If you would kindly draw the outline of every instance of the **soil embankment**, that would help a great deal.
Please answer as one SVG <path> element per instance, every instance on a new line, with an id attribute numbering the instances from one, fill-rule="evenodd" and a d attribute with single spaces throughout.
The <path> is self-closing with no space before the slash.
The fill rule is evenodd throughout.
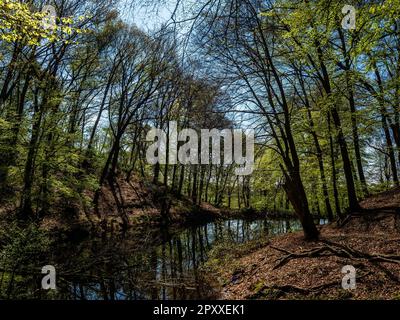
<path id="1" fill-rule="evenodd" d="M 320 227 L 321 236 L 318 242 L 304 242 L 301 232 L 288 234 L 232 249 L 222 246 L 215 249 L 207 265 L 216 275 L 222 286 L 221 297 L 225 299 L 400 299 L 400 217 L 398 209 L 400 205 L 400 189 L 396 189 L 367 198 L 361 204 L 363 208 L 362 212 L 350 214 L 344 221 Z M 354 266 L 356 270 L 356 290 L 346 290 L 342 289 L 342 280 L 345 275 L 341 272 L 343 267 L 348 265 Z"/>
<path id="2" fill-rule="evenodd" d="M 173 228 L 185 227 L 184 226 L 240 216 L 242 213 L 217 208 L 207 203 L 197 204 L 187 197 L 178 195 L 171 190 L 160 185 L 156 185 L 134 178 L 131 180 L 117 179 L 112 188 L 108 184 L 102 187 L 96 209 L 92 201 L 94 197 L 94 192 L 87 192 L 81 197 L 89 200 L 85 202 L 81 201 L 71 204 L 67 207 L 59 204 L 54 204 L 51 214 L 43 218 L 41 224 L 47 230 L 64 233 L 72 232 L 102 234 L 118 233 L 132 227 L 139 229 L 159 228 L 164 225 Z"/>

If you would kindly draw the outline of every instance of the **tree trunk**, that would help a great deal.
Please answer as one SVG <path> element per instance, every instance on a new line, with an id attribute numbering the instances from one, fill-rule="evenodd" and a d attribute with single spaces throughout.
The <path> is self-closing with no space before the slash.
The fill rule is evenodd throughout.
<path id="1" fill-rule="evenodd" d="M 282 168 L 285 178 L 284 188 L 291 203 L 302 225 L 305 238 L 308 240 L 314 240 L 318 239 L 319 233 L 318 229 L 316 227 L 311 214 L 309 210 L 309 206 L 301 178 L 299 174 L 295 172 L 288 173 Z"/>
<path id="2" fill-rule="evenodd" d="M 331 118 L 329 112 L 328 114 L 328 127 L 329 135 L 330 153 L 331 161 L 332 179 L 332 183 L 336 213 L 340 218 L 342 216 L 340 203 L 339 198 L 339 194 L 337 186 L 337 177 L 336 164 L 335 157 L 336 159 L 333 140 L 331 130 Z"/>

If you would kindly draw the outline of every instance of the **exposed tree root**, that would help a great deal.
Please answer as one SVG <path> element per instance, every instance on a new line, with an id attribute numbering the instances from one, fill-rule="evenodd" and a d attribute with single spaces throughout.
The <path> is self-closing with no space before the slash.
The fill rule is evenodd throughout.
<path id="1" fill-rule="evenodd" d="M 354 218 L 362 219 L 368 226 L 373 223 L 384 219 L 390 216 L 395 216 L 397 219 L 400 215 L 400 208 L 392 207 L 381 209 L 364 209 L 359 212 L 354 212 L 347 215 L 344 219 L 337 222 L 339 228 L 342 228 L 350 222 Z"/>
<path id="2" fill-rule="evenodd" d="M 344 245 L 324 240 L 320 241 L 325 244 L 324 245 L 313 249 L 301 251 L 300 253 L 290 252 L 286 250 L 272 246 L 271 248 L 278 251 L 286 253 L 285 256 L 277 260 L 277 264 L 274 266 L 273 270 L 277 269 L 283 266 L 293 259 L 305 258 L 306 257 L 310 258 L 328 256 L 336 256 L 344 258 L 355 259 L 361 259 L 369 261 L 372 263 L 375 262 L 384 262 L 391 263 L 400 264 L 400 255 L 369 254 L 356 250 Z"/>
<path id="3" fill-rule="evenodd" d="M 321 240 L 324 245 L 309 250 L 305 250 L 298 253 L 287 251 L 287 250 L 271 246 L 272 249 L 285 253 L 286 255 L 277 260 L 277 264 L 274 266 L 273 271 L 283 266 L 293 259 L 305 258 L 305 257 L 309 258 L 329 256 L 334 256 L 356 260 L 361 260 L 369 262 L 375 267 L 383 272 L 392 282 L 400 283 L 400 279 L 387 268 L 379 263 L 383 263 L 381 262 L 400 264 L 400 256 L 396 255 L 372 254 L 366 253 L 356 250 L 344 245 L 324 240 Z M 274 288 L 276 289 L 288 293 L 285 289 L 289 289 L 289 292 L 295 292 L 307 294 L 320 291 L 326 288 L 326 286 L 333 285 L 333 283 L 308 289 L 289 286 L 285 286 L 281 288 Z M 356 278 L 358 280 L 371 273 L 368 272 L 363 275 Z"/>
<path id="4" fill-rule="evenodd" d="M 277 299 L 287 294 L 294 293 L 303 294 L 301 295 L 317 294 L 326 289 L 333 287 L 340 287 L 341 284 L 340 281 L 331 281 L 333 282 L 326 283 L 316 286 L 308 288 L 304 288 L 296 286 L 290 285 L 282 285 L 264 286 L 260 289 L 254 294 L 246 298 L 253 299 L 257 299 L 261 298 L 266 295 L 268 295 L 268 291 L 272 295 Z M 371 272 L 367 271 L 357 277 L 358 282 L 367 276 L 371 274 Z"/>

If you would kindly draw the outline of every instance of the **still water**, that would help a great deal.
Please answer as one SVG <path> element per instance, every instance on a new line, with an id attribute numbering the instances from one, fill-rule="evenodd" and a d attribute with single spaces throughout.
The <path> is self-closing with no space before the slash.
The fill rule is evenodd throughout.
<path id="1" fill-rule="evenodd" d="M 263 220 L 251 221 L 236 219 L 227 221 L 213 222 L 175 232 L 164 230 L 143 232 L 139 235 L 108 239 L 88 239 L 78 243 L 73 243 L 64 241 L 51 250 L 50 256 L 42 258 L 42 265 L 55 265 L 57 272 L 56 278 L 57 290 L 48 292 L 41 290 L 40 282 L 43 277 L 40 273 L 34 276 L 25 275 L 17 275 L 23 279 L 16 288 L 10 287 L 8 298 L 21 297 L 31 299 L 101 300 L 174 299 L 209 299 L 218 297 L 218 288 L 210 281 L 211 277 L 201 270 L 201 266 L 207 260 L 210 249 L 221 241 L 227 241 L 233 245 L 241 244 L 254 239 L 262 238 L 299 230 L 301 225 L 296 221 Z"/>

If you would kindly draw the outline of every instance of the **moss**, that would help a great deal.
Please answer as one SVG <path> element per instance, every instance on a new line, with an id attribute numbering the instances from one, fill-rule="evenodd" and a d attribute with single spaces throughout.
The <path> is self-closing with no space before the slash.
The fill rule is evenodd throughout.
<path id="1" fill-rule="evenodd" d="M 393 300 L 400 300 L 400 292 L 398 293 L 396 293 L 393 298 Z"/>
<path id="2" fill-rule="evenodd" d="M 340 290 L 338 295 L 338 299 L 341 300 L 348 300 L 353 298 L 353 294 L 350 291 L 346 290 Z"/>
<path id="3" fill-rule="evenodd" d="M 260 282 L 256 283 L 253 289 L 252 289 L 254 293 L 258 293 L 259 292 L 265 287 L 265 283 L 263 282 Z"/>
<path id="4" fill-rule="evenodd" d="M 257 239 L 243 244 L 239 244 L 232 246 L 232 243 L 227 240 L 221 241 L 215 245 L 209 253 L 209 258 L 202 268 L 205 271 L 209 274 L 215 275 L 221 286 L 225 286 L 233 282 L 240 281 L 241 275 L 246 272 L 242 265 L 238 262 L 239 258 L 247 255 L 267 245 L 268 243 L 268 239 Z"/>

